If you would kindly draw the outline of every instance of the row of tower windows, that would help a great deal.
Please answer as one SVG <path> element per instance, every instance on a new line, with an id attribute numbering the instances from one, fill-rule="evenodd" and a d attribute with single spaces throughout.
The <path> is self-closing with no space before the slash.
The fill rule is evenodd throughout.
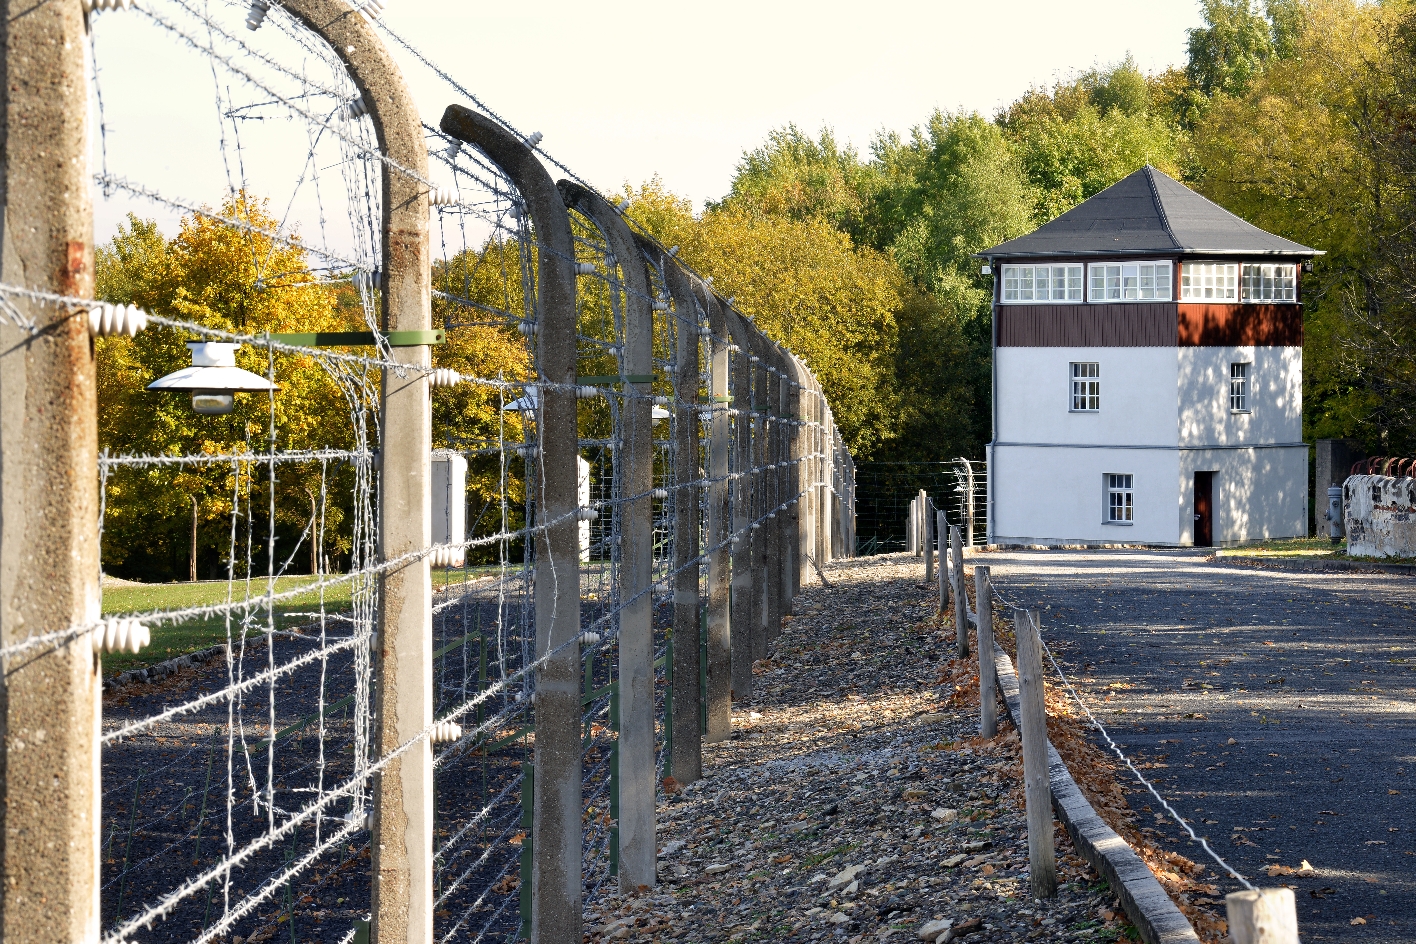
<path id="1" fill-rule="evenodd" d="M 1002 265 L 1002 302 L 1007 303 L 1052 303 L 1172 301 L 1173 295 L 1172 263 L 1163 260 L 1120 263 Z M 1181 265 L 1179 296 L 1184 301 L 1238 301 L 1274 304 L 1296 302 L 1296 264 L 1199 262 Z"/>

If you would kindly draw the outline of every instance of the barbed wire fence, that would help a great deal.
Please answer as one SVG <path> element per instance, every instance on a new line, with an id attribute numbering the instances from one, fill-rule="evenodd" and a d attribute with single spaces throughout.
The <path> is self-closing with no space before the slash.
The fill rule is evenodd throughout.
<path id="1" fill-rule="evenodd" d="M 13 378 L 62 391 L 68 408 L 8 407 L 2 422 L 6 523 L 2 657 L 7 681 L 6 830 L 4 908 L 9 929 L 77 922 L 57 939 L 124 941 L 579 941 L 584 903 L 613 883 L 630 891 L 655 884 L 657 798 L 702 776 L 701 744 L 730 734 L 732 702 L 751 698 L 751 662 L 765 655 L 808 569 L 854 549 L 854 468 L 817 379 L 627 213 L 556 162 L 384 23 L 378 0 L 353 9 L 341 0 L 52 2 L 36 33 L 11 33 L 34 57 L 10 56 L 7 106 L 93 111 L 93 178 L 85 179 L 88 119 L 8 135 L 7 253 L 65 261 L 4 268 L 0 325 Z M 221 528 L 221 578 L 183 602 L 101 615 L 101 556 L 131 552 L 142 497 L 166 490 L 200 492 Z M 227 261 L 200 293 L 93 301 L 92 202 L 181 217 L 184 236 L 225 248 Z M 214 106 L 206 132 L 174 137 L 175 158 L 209 169 L 209 193 L 173 194 L 140 141 L 109 126 L 135 42 L 183 69 L 162 81 L 210 83 Z M 192 398 L 195 419 L 131 455 L 99 451 L 95 357 L 159 382 Z M 215 643 L 141 683 L 103 690 L 103 658 L 136 653 L 152 638 Z M 388 46 L 441 81 L 454 101 L 436 127 L 422 122 Z M 26 99 L 37 74 L 66 67 L 65 94 Z M 41 168 L 15 156 L 25 140 L 73 157 Z M 23 499 L 47 514 L 16 540 L 12 509 Z M 170 392 L 130 396 L 118 409 L 144 411 Z M 14 247 L 26 223 L 44 239 Z M 16 578 L 36 566 L 47 583 Z"/>

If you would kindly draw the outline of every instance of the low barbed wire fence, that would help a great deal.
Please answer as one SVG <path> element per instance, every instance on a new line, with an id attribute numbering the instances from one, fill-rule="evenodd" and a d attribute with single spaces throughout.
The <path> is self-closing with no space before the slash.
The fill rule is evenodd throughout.
<path id="1" fill-rule="evenodd" d="M 1016 697 L 1029 851 L 1029 873 L 1033 897 L 1053 897 L 1057 890 L 1056 854 L 1053 843 L 1054 813 L 1074 804 L 1089 805 L 1049 741 L 1045 694 L 1047 667 L 1101 741 L 1193 843 L 1199 845 L 1222 874 L 1243 887 L 1225 898 L 1230 935 L 1241 944 L 1297 944 L 1296 900 L 1290 888 L 1258 888 L 1226 861 L 1143 773 L 1087 705 L 1042 634 L 1041 614 L 1007 598 L 993 581 L 990 566 L 977 561 L 974 566 L 973 607 L 970 603 L 965 570 L 963 527 L 922 494 L 918 500 L 926 583 L 937 581 L 940 620 L 951 619 L 955 627 L 955 656 L 962 660 L 974 655 L 978 661 L 979 734 L 984 740 L 997 737 L 999 696 Z M 1199 940 L 1191 926 L 1146 870 L 1155 893 L 1165 905 L 1139 900 L 1146 890 L 1133 876 L 1123 876 L 1127 860 L 1115 850 L 1126 843 L 1089 808 L 1081 817 L 1074 808 L 1064 822 L 1085 858 L 1111 880 L 1132 885 L 1119 893 L 1136 924 L 1156 938 Z M 1012 670 L 1011 658 L 995 636 L 995 617 L 1010 613 L 1016 657 L 1015 693 L 1005 693 L 998 673 Z M 1060 797 L 1059 791 L 1070 791 L 1078 800 Z M 1131 855 L 1131 863 L 1143 867 L 1142 859 Z M 1051 768 L 1062 764 L 1061 776 Z"/>
<path id="2" fill-rule="evenodd" d="M 54 0 L 40 33 L 11 35 L 40 58 L 8 63 L 12 80 L 54 61 L 80 78 L 49 99 L 11 90 L 9 107 L 95 108 L 97 172 L 86 178 L 84 120 L 32 140 L 73 160 L 35 174 L 32 198 L 10 197 L 6 244 L 25 226 L 44 234 L 24 277 L 6 267 L 0 331 L 33 395 L 4 415 L 6 758 L 5 920 L 8 933 L 42 935 L 61 914 L 77 929 L 51 938 L 91 942 L 580 940 L 583 903 L 613 881 L 628 891 L 655 884 L 657 796 L 701 777 L 701 743 L 730 736 L 732 703 L 752 697 L 752 662 L 764 657 L 806 573 L 854 548 L 854 468 L 816 377 L 628 214 L 572 175 L 554 181 L 539 136 L 519 133 L 385 24 L 377 1 L 355 9 L 338 0 L 199 4 L 153 0 L 136 7 Z M 168 191 L 135 141 L 107 131 L 130 60 L 107 56 L 110 27 L 117 42 L 182 53 L 189 71 L 163 81 L 211 81 L 218 134 L 172 145 L 216 175 L 223 205 Z M 160 315 L 133 298 L 95 303 L 91 246 L 93 194 L 182 216 L 184 237 L 226 249 L 206 295 L 188 291 Z M 200 600 L 101 614 L 101 559 L 141 549 L 151 495 L 191 496 L 193 575 L 198 571 L 198 505 L 210 508 L 221 580 Z M 98 384 L 131 419 L 162 397 L 94 373 L 96 357 L 144 379 L 190 347 L 193 363 L 162 378 L 191 399 L 196 418 L 163 411 L 141 451 L 99 452 Z M 201 639 L 212 660 L 144 674 L 159 684 L 103 688 L 104 657 L 132 656 L 152 637 Z M 384 40 L 431 74 L 455 100 L 436 127 L 422 122 Z M 16 495 L 43 513 L 23 531 L 14 521 Z"/>

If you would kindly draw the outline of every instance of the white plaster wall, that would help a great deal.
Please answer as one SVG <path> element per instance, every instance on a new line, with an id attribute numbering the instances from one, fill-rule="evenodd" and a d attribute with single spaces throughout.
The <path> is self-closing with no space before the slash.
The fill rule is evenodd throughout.
<path id="1" fill-rule="evenodd" d="M 1301 408 L 1302 349 L 1298 347 L 1249 347 L 1187 347 L 1178 349 L 1179 445 L 1184 446 L 1236 445 L 1301 442 Z M 1231 413 L 1229 407 L 1230 364 L 1238 362 L 1251 363 L 1248 402 L 1250 413 Z"/>
<path id="2" fill-rule="evenodd" d="M 1174 510 L 1178 455 L 1175 449 L 1124 449 L 996 445 L 992 446 L 989 482 L 993 500 L 990 528 L 995 543 L 1141 543 L 1174 544 L 1180 541 Z M 1105 473 L 1133 474 L 1136 519 L 1132 525 L 1105 524 Z"/>
<path id="3" fill-rule="evenodd" d="M 1179 451 L 1178 476 L 1179 503 L 1177 520 L 1180 544 L 1194 544 L 1194 472 L 1214 471 L 1214 516 L 1212 536 L 1215 545 L 1230 545 L 1257 539 L 1307 536 L 1308 449 L 1301 446 L 1282 448 L 1184 450 Z"/>
<path id="4" fill-rule="evenodd" d="M 1177 389 L 1176 347 L 1107 348 L 1046 348 L 1003 347 L 996 349 L 998 427 L 993 434 L 996 442 L 1089 444 L 1176 445 Z M 1101 399 L 1098 413 L 1073 413 L 1069 411 L 1071 390 L 1070 363 L 1095 362 L 1100 365 Z"/>

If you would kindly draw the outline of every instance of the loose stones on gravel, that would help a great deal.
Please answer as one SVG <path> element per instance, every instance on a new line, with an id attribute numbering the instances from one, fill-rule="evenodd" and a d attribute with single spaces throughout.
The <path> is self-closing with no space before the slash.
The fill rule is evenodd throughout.
<path id="1" fill-rule="evenodd" d="M 1056 838 L 1064 883 L 1057 899 L 1041 902 L 1028 898 L 1027 850 L 1016 733 L 1007 730 L 992 742 L 976 741 L 977 712 L 952 696 L 963 666 L 949 662 L 954 630 L 934 619 L 935 591 L 923 584 L 920 559 L 894 555 L 837 562 L 827 572 L 833 588 L 806 587 L 771 656 L 755 666 L 756 696 L 750 705 L 734 705 L 733 739 L 704 747 L 704 779 L 664 798 L 659 809 L 659 887 L 636 896 L 602 895 L 587 904 L 586 941 L 807 941 L 858 944 L 867 941 L 1115 941 L 1121 929 L 1119 909 L 1072 852 L 1064 832 Z"/>

